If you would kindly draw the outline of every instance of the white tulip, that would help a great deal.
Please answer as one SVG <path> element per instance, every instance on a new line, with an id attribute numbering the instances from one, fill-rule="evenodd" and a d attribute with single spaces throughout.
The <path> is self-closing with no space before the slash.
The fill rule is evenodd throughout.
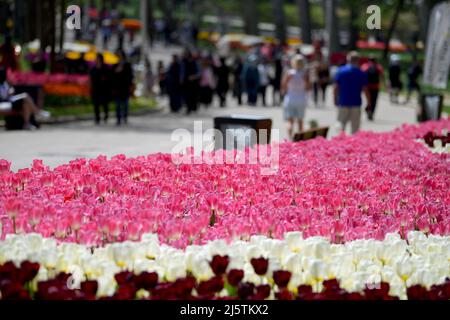
<path id="1" fill-rule="evenodd" d="M 285 241 L 277 240 L 273 240 L 267 243 L 266 244 L 267 247 L 266 252 L 267 252 L 269 256 L 273 256 L 281 260 L 286 256 L 290 254 L 290 251 L 288 246 L 286 242 Z"/>
<path id="2" fill-rule="evenodd" d="M 214 275 L 209 264 L 207 260 L 200 256 L 197 256 L 191 270 L 193 274 L 197 279 L 198 281 L 202 281 L 207 280 L 213 277 Z"/>
<path id="3" fill-rule="evenodd" d="M 181 265 L 177 265 L 175 264 L 173 265 L 169 265 L 165 270 L 165 277 L 167 280 L 168 281 L 172 282 L 180 278 L 186 277 L 186 272 L 185 268 Z"/>
<path id="4" fill-rule="evenodd" d="M 159 244 L 159 239 L 158 234 L 150 233 L 145 233 L 147 234 L 143 234 L 141 238 L 141 241 L 147 243 L 154 243 Z"/>
<path id="5" fill-rule="evenodd" d="M 292 253 L 288 255 L 284 259 L 283 263 L 283 267 L 288 271 L 295 274 L 296 273 L 301 272 L 302 268 L 302 260 L 300 255 L 298 254 Z"/>
<path id="6" fill-rule="evenodd" d="M 223 255 L 228 255 L 228 246 L 225 240 L 216 240 L 211 242 L 206 246 L 211 256 L 218 255 L 225 256 Z"/>
<path id="7" fill-rule="evenodd" d="M 97 296 L 100 297 L 107 297 L 111 296 L 115 293 L 117 284 L 114 278 L 115 277 L 108 276 L 104 276 L 97 279 L 98 285 L 98 289 Z"/>
<path id="8" fill-rule="evenodd" d="M 302 232 L 287 232 L 289 233 L 285 233 L 284 238 L 290 250 L 294 252 L 300 252 L 302 246 L 303 240 L 303 236 Z"/>
<path id="9" fill-rule="evenodd" d="M 253 244 L 249 244 L 247 247 L 247 250 L 246 255 L 248 260 L 250 260 L 253 258 L 259 258 L 262 256 L 264 256 L 261 248 Z"/>

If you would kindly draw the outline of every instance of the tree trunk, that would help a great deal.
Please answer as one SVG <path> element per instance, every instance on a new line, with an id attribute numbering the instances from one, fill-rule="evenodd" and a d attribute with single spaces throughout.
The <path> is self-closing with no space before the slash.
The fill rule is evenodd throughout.
<path id="1" fill-rule="evenodd" d="M 56 0 L 49 0 L 48 20 L 49 22 L 49 34 L 50 56 L 50 69 L 52 72 L 55 62 L 55 58 L 56 36 L 56 19 L 55 21 L 56 13 Z"/>
<path id="2" fill-rule="evenodd" d="M 168 0 L 158 0 L 158 3 L 157 3 L 162 12 L 163 12 L 164 20 L 167 26 L 171 29 L 172 29 L 173 25 L 172 6 L 172 2 Z"/>
<path id="3" fill-rule="evenodd" d="M 286 42 L 286 27 L 284 11 L 283 6 L 284 1 L 282 0 L 272 0 L 272 5 L 274 13 L 275 18 L 276 36 L 280 44 L 285 44 Z"/>
<path id="4" fill-rule="evenodd" d="M 397 3 L 394 15 L 391 21 L 391 24 L 388 30 L 388 33 L 385 39 L 385 46 L 383 56 L 384 60 L 385 58 L 386 60 L 389 53 L 389 44 L 393 34 L 395 30 L 399 15 L 404 5 L 405 0 L 397 0 Z"/>
<path id="5" fill-rule="evenodd" d="M 301 39 L 303 43 L 310 44 L 312 43 L 311 28 L 310 6 L 309 0 L 297 0 L 298 4 L 299 13 L 300 21 L 301 35 Z"/>
<path id="6" fill-rule="evenodd" d="M 419 21 L 420 27 L 420 40 L 425 43 L 428 31 L 429 17 L 431 13 L 431 8 L 433 5 L 433 1 L 427 0 L 422 0 L 418 6 L 417 7 L 417 13 Z"/>
<path id="7" fill-rule="evenodd" d="M 356 44 L 358 40 L 359 33 L 359 29 L 357 25 L 358 14 L 359 12 L 359 7 L 357 2 L 353 1 L 350 6 L 349 11 L 350 9 L 350 13 L 349 30 L 348 29 L 349 37 L 349 49 L 351 50 L 355 50 L 356 48 Z"/>
<path id="8" fill-rule="evenodd" d="M 65 29 L 65 15 L 66 13 L 65 0 L 59 0 L 60 2 L 60 11 L 59 38 L 59 49 L 61 53 L 63 50 L 64 41 Z"/>
<path id="9" fill-rule="evenodd" d="M 141 31 L 141 61 L 143 65 L 146 60 L 147 56 L 147 52 L 148 32 L 148 12 L 147 14 L 148 6 L 148 1 L 146 0 L 140 0 L 140 6 L 141 22 L 142 26 Z"/>
<path id="10" fill-rule="evenodd" d="M 40 32 L 39 37 L 41 45 L 41 49 L 43 52 L 47 52 L 47 48 L 50 47 L 50 56 L 49 65 L 51 71 L 54 64 L 55 58 L 56 34 L 56 18 L 55 20 L 56 12 L 56 0 L 42 0 L 38 8 L 40 12 L 38 13 L 41 21 L 40 26 Z"/>
<path id="11" fill-rule="evenodd" d="M 25 27 L 26 33 L 25 41 L 31 41 L 36 39 L 39 38 L 39 34 L 40 22 L 38 22 L 39 12 L 37 9 L 36 1 L 29 0 L 27 1 L 26 2 L 26 12 L 25 16 L 27 22 Z"/>
<path id="12" fill-rule="evenodd" d="M 326 9 L 325 15 L 325 19 L 327 38 L 327 42 L 329 49 L 329 56 L 333 53 L 338 52 L 340 48 L 339 33 L 339 29 L 336 11 L 336 2 L 338 1 L 332 0 L 324 0 Z"/>
<path id="13" fill-rule="evenodd" d="M 244 28 L 246 34 L 249 34 L 256 35 L 259 33 L 258 26 L 258 12 L 255 0 L 244 0 L 246 1 L 242 1 L 243 6 L 243 10 Z"/>
<path id="14" fill-rule="evenodd" d="M 152 48 L 153 45 L 154 36 L 155 30 L 154 20 L 153 9 L 153 0 L 148 0 L 147 9 L 147 27 L 149 40 L 150 42 L 149 43 Z"/>
<path id="15" fill-rule="evenodd" d="M 106 0 L 101 0 L 99 13 L 98 26 L 101 28 L 104 16 L 104 14 L 107 9 L 107 7 Z"/>

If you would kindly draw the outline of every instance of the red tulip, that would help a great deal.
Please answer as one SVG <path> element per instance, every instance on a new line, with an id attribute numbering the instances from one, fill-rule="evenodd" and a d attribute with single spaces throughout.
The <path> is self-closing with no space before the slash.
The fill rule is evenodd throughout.
<path id="1" fill-rule="evenodd" d="M 216 293 L 222 290 L 224 286 L 223 278 L 221 277 L 216 276 L 209 280 L 201 282 L 197 287 L 197 291 L 199 295 L 212 294 Z"/>
<path id="2" fill-rule="evenodd" d="M 304 300 L 310 300 L 310 299 L 313 295 L 313 290 L 311 286 L 309 285 L 301 285 L 297 287 L 298 294 L 298 298 Z"/>
<path id="3" fill-rule="evenodd" d="M 21 264 L 18 277 L 21 284 L 24 284 L 28 282 L 33 280 L 38 273 L 40 267 L 38 263 L 32 263 L 28 261 L 25 261 L 21 263 Z"/>
<path id="4" fill-rule="evenodd" d="M 273 274 L 273 278 L 276 284 L 279 288 L 283 288 L 287 287 L 292 275 L 291 272 L 287 271 L 279 270 L 280 271 L 275 271 Z"/>
<path id="5" fill-rule="evenodd" d="M 133 273 L 129 271 L 124 271 L 115 275 L 114 277 L 116 281 L 119 286 L 124 284 L 131 283 L 135 280 L 135 277 Z"/>
<path id="6" fill-rule="evenodd" d="M 245 300 L 254 295 L 255 289 L 255 285 L 251 283 L 247 282 L 245 283 L 240 283 L 238 287 L 238 296 L 241 300 Z"/>
<path id="7" fill-rule="evenodd" d="M 174 293 L 176 297 L 180 299 L 184 299 L 189 298 L 196 284 L 196 279 L 193 277 L 187 277 L 185 278 L 176 280 L 171 287 L 171 289 Z"/>
<path id="8" fill-rule="evenodd" d="M 282 289 L 282 290 L 276 293 L 275 294 L 276 299 L 281 300 L 293 300 L 293 294 L 286 289 Z"/>
<path id="9" fill-rule="evenodd" d="M 98 288 L 98 285 L 97 281 L 93 280 L 89 280 L 87 281 L 81 282 L 80 287 L 82 292 L 87 295 L 90 296 L 95 296 L 97 292 Z"/>
<path id="10" fill-rule="evenodd" d="M 253 267 L 256 274 L 261 276 L 266 274 L 268 269 L 268 265 L 269 261 L 266 259 L 262 257 L 260 258 L 254 258 L 250 261 Z"/>
<path id="11" fill-rule="evenodd" d="M 258 300 L 263 300 L 269 297 L 271 292 L 271 287 L 268 285 L 260 285 L 256 287 L 256 293 L 255 298 L 256 296 Z"/>
<path id="12" fill-rule="evenodd" d="M 242 270 L 233 269 L 229 271 L 227 278 L 229 284 L 235 287 L 241 282 L 244 277 L 244 271 Z"/>
<path id="13" fill-rule="evenodd" d="M 154 272 L 150 273 L 148 272 L 144 272 L 134 278 L 135 283 L 137 288 L 140 289 L 150 290 L 156 286 L 158 282 L 158 274 Z"/>
<path id="14" fill-rule="evenodd" d="M 215 255 L 210 263 L 210 265 L 213 271 L 216 276 L 220 276 L 224 274 L 225 273 L 229 263 L 229 257 L 227 256 L 222 256 L 216 255 L 216 257 Z"/>
<path id="15" fill-rule="evenodd" d="M 136 295 L 137 289 L 132 283 L 125 283 L 121 285 L 120 285 L 113 297 L 116 300 L 134 300 Z"/>

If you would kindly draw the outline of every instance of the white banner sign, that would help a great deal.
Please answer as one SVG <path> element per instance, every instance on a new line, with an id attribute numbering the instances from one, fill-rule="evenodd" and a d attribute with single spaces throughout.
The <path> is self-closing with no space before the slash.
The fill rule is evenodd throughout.
<path id="1" fill-rule="evenodd" d="M 450 61 L 450 1 L 449 1 L 436 5 L 431 12 L 427 41 L 424 76 L 423 82 L 436 88 L 442 89 L 446 89 L 448 80 Z"/>

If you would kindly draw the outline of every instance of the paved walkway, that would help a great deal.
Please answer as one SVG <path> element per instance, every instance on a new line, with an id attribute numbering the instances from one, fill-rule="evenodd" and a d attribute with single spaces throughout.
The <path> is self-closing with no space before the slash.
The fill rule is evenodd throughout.
<path id="1" fill-rule="evenodd" d="M 172 115 L 168 111 L 166 106 L 162 112 L 141 116 L 131 117 L 128 127 L 116 127 L 112 119 L 108 125 L 95 126 L 93 121 L 86 121 L 47 126 L 37 131 L 0 132 L 0 158 L 12 161 L 14 170 L 29 166 L 33 159 L 42 159 L 48 165 L 53 167 L 62 164 L 79 157 L 95 157 L 101 154 L 109 156 L 122 153 L 131 156 L 143 155 L 158 152 L 170 152 L 177 142 L 170 139 L 174 130 L 182 128 L 190 131 L 194 131 L 194 121 L 201 121 L 203 130 L 213 127 L 213 118 L 218 115 L 241 114 L 262 115 L 273 119 L 273 129 L 280 129 L 280 140 L 286 139 L 286 132 L 282 114 L 282 107 L 238 107 L 234 100 L 230 98 L 228 107 L 221 109 L 216 104 L 208 109 L 202 108 L 197 114 L 188 116 L 182 114 Z M 381 95 L 375 122 L 368 122 L 364 115 L 362 123 L 362 130 L 388 131 L 404 123 L 415 123 L 415 109 L 410 106 L 394 106 L 389 103 L 387 96 Z M 328 106 L 322 109 L 308 108 L 306 115 L 306 125 L 311 120 L 315 120 L 321 125 L 331 126 L 330 136 L 336 135 L 338 131 L 336 124 L 336 108 Z M 167 103 L 162 101 L 162 105 Z"/>

